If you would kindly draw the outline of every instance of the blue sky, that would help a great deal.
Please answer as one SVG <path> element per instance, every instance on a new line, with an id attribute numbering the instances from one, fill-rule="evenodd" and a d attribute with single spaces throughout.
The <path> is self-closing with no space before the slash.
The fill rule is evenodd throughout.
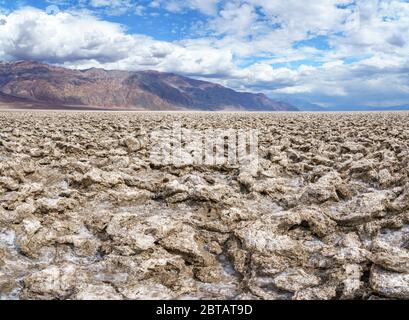
<path id="1" fill-rule="evenodd" d="M 32 59 L 73 68 L 101 67 L 108 69 L 141 70 L 149 69 L 180 74 L 219 83 L 240 90 L 266 93 L 270 97 L 302 101 L 326 107 L 355 106 L 367 106 L 376 107 L 409 105 L 409 2 L 401 0 L 317 0 L 308 2 L 297 0 L 147 0 L 0 0 L 0 60 Z"/>

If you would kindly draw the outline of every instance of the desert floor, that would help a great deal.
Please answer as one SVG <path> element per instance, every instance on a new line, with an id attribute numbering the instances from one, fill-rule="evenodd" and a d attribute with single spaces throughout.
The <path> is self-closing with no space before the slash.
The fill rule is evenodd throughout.
<path id="1" fill-rule="evenodd" d="M 0 299 L 271 299 L 409 299 L 409 113 L 168 113 L 0 112 Z M 182 126 L 203 132 L 208 128 L 259 130 L 258 160 L 244 165 L 164 164 L 154 162 L 148 154 L 158 143 L 152 132 L 167 130 L 178 121 Z"/>

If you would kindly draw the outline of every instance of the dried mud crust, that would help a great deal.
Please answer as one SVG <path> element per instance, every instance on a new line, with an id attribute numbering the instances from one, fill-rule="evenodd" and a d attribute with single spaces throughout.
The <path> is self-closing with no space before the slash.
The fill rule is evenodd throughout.
<path id="1" fill-rule="evenodd" d="M 409 147 L 409 113 L 322 114 L 150 113 L 5 113 L 0 113 L 0 298 L 5 299 L 364 299 L 409 299 Z M 186 127 L 204 131 L 208 127 L 245 129 L 256 128 L 260 131 L 259 166 L 161 166 L 150 162 L 151 132 L 171 126 L 175 120 Z"/>

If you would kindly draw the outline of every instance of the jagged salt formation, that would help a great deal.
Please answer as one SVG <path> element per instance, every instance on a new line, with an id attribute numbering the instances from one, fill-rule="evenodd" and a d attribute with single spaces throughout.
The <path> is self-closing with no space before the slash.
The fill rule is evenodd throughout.
<path id="1" fill-rule="evenodd" d="M 5 299 L 203 299 L 377 299 L 382 298 L 409 299 L 409 182 L 408 175 L 409 113 L 325 114 L 95 113 L 0 113 L 0 298 Z M 259 166 L 160 166 L 149 161 L 152 131 L 173 125 L 178 120 L 184 127 L 202 130 L 209 128 L 256 128 L 260 131 Z"/>

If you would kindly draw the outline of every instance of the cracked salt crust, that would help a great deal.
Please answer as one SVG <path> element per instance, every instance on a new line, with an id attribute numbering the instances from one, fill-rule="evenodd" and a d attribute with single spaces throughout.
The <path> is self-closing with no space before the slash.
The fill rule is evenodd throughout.
<path id="1" fill-rule="evenodd" d="M 2 112 L 0 120 L 0 299 L 409 299 L 409 293 L 409 144 L 408 113 L 271 114 L 265 113 L 124 113 Z M 156 143 L 153 132 L 164 127 L 172 128 L 173 122 L 180 122 L 183 127 L 204 131 L 210 127 L 222 129 L 258 129 L 260 143 L 258 161 L 247 166 L 163 165 L 151 162 L 149 152 Z"/>

